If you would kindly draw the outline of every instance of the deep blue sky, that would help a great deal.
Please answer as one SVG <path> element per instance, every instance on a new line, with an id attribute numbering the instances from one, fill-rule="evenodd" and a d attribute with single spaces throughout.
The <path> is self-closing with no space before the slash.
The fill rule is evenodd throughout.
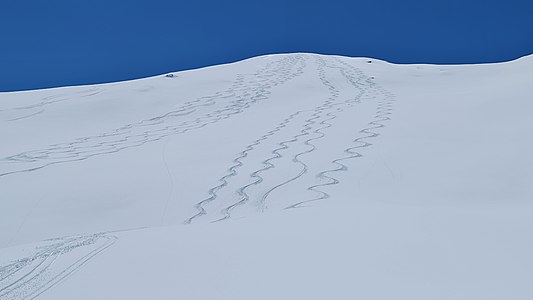
<path id="1" fill-rule="evenodd" d="M 367 0 L 363 1 L 317 0 L 267 0 L 263 1 L 243 0 L 224 1 L 218 0 L 123 0 L 0 0 L 0 91 L 8 91 L 125 80 L 169 72 L 234 61 L 262 54 L 299 51 L 374 57 L 400 63 L 424 62 L 429 63 L 470 63 L 504 61 L 533 53 L 533 0 L 480 1 L 454 0 Z"/>

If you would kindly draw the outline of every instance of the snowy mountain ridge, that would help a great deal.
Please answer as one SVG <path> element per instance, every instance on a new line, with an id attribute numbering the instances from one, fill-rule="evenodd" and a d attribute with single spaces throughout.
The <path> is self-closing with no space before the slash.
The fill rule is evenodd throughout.
<path id="1" fill-rule="evenodd" d="M 530 299 L 533 261 L 530 255 L 533 245 L 530 237 L 533 185 L 531 128 L 533 55 L 504 63 L 477 65 L 397 65 L 374 59 L 299 53 L 262 56 L 230 64 L 123 82 L 0 94 L 0 299 L 289 299 L 354 299 Z"/>

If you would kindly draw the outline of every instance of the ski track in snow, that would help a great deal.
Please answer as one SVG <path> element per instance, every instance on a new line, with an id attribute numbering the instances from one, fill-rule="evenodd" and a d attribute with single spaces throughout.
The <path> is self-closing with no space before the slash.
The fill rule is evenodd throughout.
<path id="1" fill-rule="evenodd" d="M 271 130 L 245 147 L 232 162 L 233 164 L 227 171 L 225 175 L 218 179 L 219 184 L 213 187 L 208 190 L 209 197 L 197 203 L 194 207 L 199 211 L 184 222 L 189 225 L 194 220 L 206 214 L 207 213 L 204 206 L 215 200 L 219 191 L 228 185 L 228 180 L 236 175 L 237 175 L 237 169 L 243 165 L 242 159 L 244 159 L 248 154 L 252 150 L 263 141 L 274 135 L 285 127 L 297 116 L 305 111 L 299 111 L 292 114 L 280 123 L 272 130 Z M 301 74 L 306 65 L 304 60 L 299 73 Z"/>
<path id="2" fill-rule="evenodd" d="M 351 141 L 351 145 L 342 152 L 346 155 L 334 158 L 330 162 L 334 167 L 321 171 L 315 175 L 321 183 L 310 186 L 305 190 L 318 194 L 315 198 L 295 202 L 284 209 L 299 208 L 310 202 L 327 199 L 331 196 L 323 189 L 339 184 L 339 180 L 333 177 L 334 173 L 349 170 L 344 161 L 364 156 L 357 150 L 373 145 L 367 141 L 379 137 L 379 131 L 390 118 L 394 96 L 382 88 L 360 70 L 338 58 L 329 61 L 320 56 L 290 55 L 267 63 L 253 74 L 238 74 L 230 88 L 186 102 L 176 109 L 156 117 L 129 124 L 103 134 L 79 138 L 72 142 L 52 145 L 44 149 L 23 152 L 0 159 L 0 177 L 18 173 L 34 171 L 51 165 L 84 160 L 94 156 L 115 153 L 127 148 L 138 147 L 165 137 L 199 129 L 244 112 L 255 103 L 269 99 L 270 89 L 283 84 L 304 73 L 309 58 L 313 57 L 317 66 L 319 80 L 330 94 L 319 105 L 313 108 L 294 111 L 271 129 L 249 144 L 232 160 L 229 168 L 208 191 L 208 197 L 193 205 L 197 212 L 183 222 L 189 224 L 208 214 L 208 206 L 218 200 L 220 191 L 228 186 L 231 179 L 235 178 L 251 152 L 264 142 L 275 138 L 299 117 L 305 115 L 297 134 L 276 144 L 276 148 L 269 151 L 266 158 L 260 161 L 262 166 L 249 174 L 249 181 L 236 189 L 237 200 L 222 208 L 214 222 L 230 219 L 233 211 L 254 200 L 262 213 L 268 208 L 268 199 L 273 192 L 294 182 L 309 172 L 309 165 L 304 159 L 306 155 L 319 150 L 314 142 L 326 138 L 329 130 L 334 126 L 339 113 L 346 111 L 362 101 L 363 96 L 371 90 L 385 98 L 377 101 L 375 114 L 372 121 L 358 132 L 359 136 Z M 115 243 L 118 237 L 111 232 L 59 238 L 43 241 L 28 255 L 0 267 L 0 299 L 33 299 L 60 283 Z M 276 161 L 284 157 L 284 152 L 296 144 L 307 147 L 292 156 L 292 167 L 298 167 L 298 173 L 290 178 L 274 185 L 256 199 L 251 199 L 248 190 L 263 183 L 270 170 L 276 168 Z M 29 118 L 43 113 L 47 106 L 70 99 L 64 94 L 45 97 L 36 104 L 0 110 L 0 112 L 23 111 L 22 116 L 5 120 L 10 122 Z M 342 96 L 341 90 L 328 78 L 328 72 L 338 72 L 357 93 L 348 97 Z M 102 93 L 101 88 L 84 91 L 86 97 Z M 217 105 L 223 106 L 214 110 Z"/>
<path id="3" fill-rule="evenodd" d="M 233 86 L 227 90 L 215 93 L 215 95 L 203 97 L 187 102 L 178 109 L 156 117 L 123 126 L 110 132 L 99 135 L 79 138 L 69 143 L 50 145 L 47 149 L 28 151 L 0 159 L 0 177 L 23 172 L 34 171 L 51 165 L 84 160 L 94 156 L 115 153 L 128 148 L 141 146 L 149 142 L 157 141 L 167 136 L 181 134 L 207 126 L 229 118 L 244 111 L 256 102 L 268 99 L 269 89 L 282 84 L 301 74 L 304 66 L 303 57 L 299 55 L 285 57 L 268 63 L 256 73 L 239 75 Z M 182 122 L 177 125 L 165 125 L 169 123 L 179 121 L 180 117 L 184 117 L 193 113 L 202 108 L 209 107 L 226 99 L 235 99 L 221 109 L 207 112 L 203 115 L 192 120 Z"/>
<path id="4" fill-rule="evenodd" d="M 318 197 L 308 200 L 300 201 L 285 208 L 286 209 L 298 208 L 303 206 L 304 204 L 329 198 L 329 194 L 319 188 L 335 185 L 340 183 L 340 181 L 333 177 L 326 175 L 332 173 L 349 170 L 348 168 L 342 161 L 361 157 L 364 156 L 360 153 L 353 150 L 368 147 L 372 145 L 371 143 L 364 141 L 381 135 L 375 130 L 385 127 L 384 122 L 390 120 L 389 116 L 392 112 L 392 104 L 394 100 L 394 95 L 386 91 L 375 83 L 370 81 L 366 81 L 375 89 L 385 96 L 385 99 L 378 102 L 376 114 L 373 121 L 368 123 L 369 126 L 359 131 L 361 133 L 366 134 L 366 136 L 356 138 L 352 142 L 358 145 L 347 148 L 343 151 L 348 155 L 335 159 L 330 162 L 338 167 L 322 171 L 317 174 L 318 178 L 326 182 L 308 187 L 307 190 L 313 191 L 319 194 Z M 337 58 L 336 60 L 349 67 L 354 68 L 349 65 Z"/>
<path id="5" fill-rule="evenodd" d="M 308 165 L 302 160 L 303 156 L 317 150 L 317 147 L 311 142 L 325 137 L 327 129 L 333 126 L 332 121 L 337 118 L 337 114 L 344 111 L 359 102 L 368 89 L 372 89 L 386 93 L 366 75 L 358 69 L 335 57 L 337 65 L 333 66 L 325 62 L 323 58 L 317 58 L 319 79 L 328 90 L 330 95 L 322 104 L 312 109 L 296 111 L 290 115 L 274 128 L 245 147 L 233 161 L 233 165 L 227 169 L 227 173 L 218 180 L 219 184 L 208 190 L 209 197 L 199 202 L 195 206 L 198 212 L 186 220 L 187 225 L 198 218 L 207 214 L 206 206 L 216 200 L 220 191 L 229 185 L 229 180 L 237 175 L 237 169 L 244 165 L 244 159 L 263 141 L 272 138 L 284 128 L 297 116 L 303 113 L 311 113 L 310 117 L 304 121 L 303 127 L 298 134 L 287 140 L 278 143 L 278 147 L 271 151 L 272 156 L 262 161 L 263 167 L 254 171 L 249 175 L 252 181 L 236 189 L 237 201 L 223 208 L 220 212 L 222 216 L 213 222 L 229 219 L 233 210 L 248 203 L 251 199 L 247 191 L 250 187 L 259 185 L 264 181 L 263 174 L 275 167 L 274 161 L 284 156 L 280 151 L 287 150 L 291 144 L 299 141 L 303 136 L 314 135 L 303 142 L 307 149 L 294 155 L 292 161 L 300 166 L 300 170 L 297 175 L 270 188 L 257 200 L 260 212 L 263 212 L 267 207 L 267 200 L 272 192 L 295 181 L 308 172 Z M 352 143 L 364 143 L 357 146 L 348 148 L 343 151 L 350 156 L 335 159 L 330 162 L 338 167 L 322 171 L 315 176 L 325 182 L 308 187 L 307 190 L 318 193 L 319 197 L 295 203 L 285 208 L 295 208 L 312 201 L 322 200 L 328 198 L 329 194 L 321 190 L 322 187 L 338 184 L 338 180 L 328 175 L 334 172 L 347 170 L 347 168 L 341 161 L 363 155 L 352 153 L 354 149 L 372 145 L 362 140 L 378 136 L 374 130 L 385 126 L 380 122 L 387 121 L 391 110 L 390 106 L 392 100 L 387 99 L 377 103 L 377 114 L 374 121 L 370 122 L 368 127 L 361 129 L 360 133 L 369 134 L 367 136 L 355 139 Z M 338 69 L 340 73 L 359 93 L 345 101 L 339 101 L 340 92 L 327 78 L 325 68 Z"/>
<path id="6" fill-rule="evenodd" d="M 267 139 L 283 129 L 289 123 L 297 116 L 306 111 L 298 111 L 285 119 L 280 123 L 275 128 L 259 138 L 252 143 L 246 146 L 245 150 L 241 151 L 238 156 L 231 162 L 235 163 L 228 169 L 226 174 L 219 179 L 220 184 L 213 187 L 208 191 L 209 197 L 201 201 L 194 206 L 199 212 L 185 221 L 185 223 L 189 224 L 195 219 L 207 213 L 204 207 L 207 204 L 213 201 L 217 198 L 217 192 L 221 190 L 224 187 L 228 185 L 228 179 L 236 175 L 237 175 L 237 169 L 243 165 L 242 159 L 246 158 L 251 151 L 258 145 L 263 141 Z M 262 180 L 261 178 L 258 180 Z"/>
<path id="7" fill-rule="evenodd" d="M 34 171 L 53 164 L 83 160 L 92 156 L 113 153 L 131 147 L 140 146 L 151 141 L 155 141 L 172 134 L 178 134 L 203 127 L 231 117 L 244 111 L 257 101 L 268 99 L 269 89 L 282 84 L 297 76 L 301 75 L 305 66 L 305 59 L 300 55 L 281 58 L 267 63 L 265 67 L 252 74 L 240 74 L 231 88 L 226 91 L 218 92 L 214 96 L 202 97 L 188 102 L 176 110 L 157 117 L 124 126 L 110 133 L 78 139 L 73 143 L 53 145 L 46 150 L 26 152 L 5 158 L 3 162 L 7 161 L 11 163 L 39 162 L 50 158 L 51 154 L 68 153 L 62 160 L 47 163 L 31 168 L 27 168 L 9 172 L 0 173 L 0 177 L 16 173 Z M 33 254 L 0 267 L 0 299 L 33 299 L 60 283 L 99 254 L 114 244 L 118 237 L 107 232 L 97 234 L 67 238 L 59 238 L 46 241 L 44 246 L 36 248 Z M 184 122 L 180 125 L 154 129 L 142 132 L 143 140 L 135 142 L 129 141 L 136 136 L 131 134 L 133 129 L 163 124 L 167 119 L 191 114 L 200 106 L 208 107 L 228 98 L 235 99 L 221 109 L 209 112 L 191 122 Z M 86 145 L 88 141 L 107 138 L 117 136 L 125 136 L 121 139 L 108 142 L 100 142 L 93 145 Z M 63 266 L 57 266 L 63 261 L 67 261 L 71 259 Z M 28 109 L 32 107 L 20 107 L 19 109 Z M 251 77 L 249 81 L 245 80 L 246 76 Z M 59 101 L 44 103 L 41 106 Z M 75 159 L 67 159 L 74 155 Z M 112 148 L 100 150 L 105 147 Z"/>
<path id="8" fill-rule="evenodd" d="M 41 245 L 34 248 L 33 253 L 27 256 L 0 267 L 0 299 L 34 299 L 49 289 L 60 283 L 115 243 L 118 238 L 110 233 L 99 233 L 97 234 L 51 239 L 40 243 Z"/>
<path id="9" fill-rule="evenodd" d="M 322 58 L 318 58 L 318 64 L 319 68 L 318 72 L 320 80 L 327 88 L 330 94 L 326 101 L 321 105 L 315 108 L 314 112 L 304 125 L 304 129 L 302 129 L 300 134 L 295 135 L 292 139 L 279 143 L 283 147 L 290 143 L 298 141 L 300 137 L 306 136 L 314 132 L 315 136 L 307 139 L 303 144 L 309 147 L 307 150 L 297 153 L 292 159 L 293 162 L 298 163 L 301 167 L 301 169 L 297 175 L 287 180 L 276 185 L 265 192 L 261 197 L 259 201 L 259 206 L 263 211 L 266 207 L 266 203 L 268 198 L 272 192 L 298 179 L 308 172 L 308 165 L 300 159 L 301 156 L 315 151 L 318 148 L 311 142 L 325 137 L 325 133 L 320 132 L 325 129 L 331 127 L 331 124 L 327 124 L 326 121 L 334 119 L 336 117 L 329 112 L 335 107 L 335 102 L 338 98 L 340 91 L 327 80 L 324 68 L 326 64 Z M 328 117 L 327 119 L 317 123 L 316 120 L 322 118 L 324 116 Z M 276 150 L 276 154 L 274 159 L 281 158 L 281 157 Z M 315 124 L 319 126 L 318 128 L 314 128 Z M 346 104 L 341 102 L 336 105 Z"/>
<path id="10" fill-rule="evenodd" d="M 287 149 L 287 143 L 292 143 L 298 141 L 300 137 L 315 133 L 315 136 L 304 141 L 304 145 L 310 146 L 307 150 L 298 153 L 293 157 L 292 161 L 301 165 L 301 170 L 297 175 L 272 187 L 260 197 L 259 202 L 260 211 L 264 211 L 267 207 L 267 200 L 272 192 L 297 180 L 307 173 L 309 166 L 300 158 L 303 156 L 317 150 L 317 147 L 312 142 L 326 137 L 326 130 L 334 125 L 330 122 L 337 118 L 337 114 L 349 108 L 355 103 L 359 102 L 365 91 L 365 85 L 360 86 L 362 80 L 368 84 L 368 77 L 359 70 L 350 67 L 351 75 L 345 68 L 327 65 L 323 61 L 319 61 L 319 78 L 322 83 L 329 90 L 330 95 L 325 103 L 321 106 L 316 108 L 316 111 L 312 118 L 308 119 L 301 133 L 293 137 L 293 139 L 279 143 L 283 147 L 273 150 L 274 155 L 271 160 L 280 158 L 283 156 L 277 151 Z M 344 78 L 354 87 L 361 91 L 354 97 L 346 101 L 336 102 L 339 97 L 340 92 L 327 78 L 324 67 L 333 68 L 338 68 Z M 324 192 L 320 192 L 324 199 L 330 196 Z M 310 187 L 308 190 L 319 192 Z M 357 73 L 357 79 L 351 77 Z M 316 119 L 324 119 L 317 123 Z"/>

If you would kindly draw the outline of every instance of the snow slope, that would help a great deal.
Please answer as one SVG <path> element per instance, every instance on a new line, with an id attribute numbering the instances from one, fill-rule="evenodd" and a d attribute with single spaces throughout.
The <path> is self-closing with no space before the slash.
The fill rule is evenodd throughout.
<path id="1" fill-rule="evenodd" d="M 531 299 L 533 295 L 533 238 L 533 157 L 532 84 L 533 56 L 498 64 L 449 66 L 392 64 L 377 60 L 308 54 L 267 55 L 230 64 L 125 82 L 0 94 L 0 299 L 267 299 Z"/>

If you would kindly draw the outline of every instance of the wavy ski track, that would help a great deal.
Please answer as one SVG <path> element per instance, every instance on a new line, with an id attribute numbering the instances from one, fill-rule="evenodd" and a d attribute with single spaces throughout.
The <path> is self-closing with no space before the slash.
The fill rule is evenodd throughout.
<path id="1" fill-rule="evenodd" d="M 201 201 L 194 206 L 198 210 L 197 214 L 196 214 L 189 218 L 184 223 L 189 224 L 194 220 L 206 214 L 207 214 L 204 206 L 213 201 L 218 197 L 217 193 L 223 188 L 228 185 L 228 180 L 232 177 L 237 175 L 237 169 L 243 165 L 242 159 L 246 158 L 249 152 L 255 149 L 255 147 L 263 142 L 280 131 L 284 128 L 297 116 L 306 111 L 299 111 L 292 114 L 280 123 L 274 129 L 269 131 L 264 135 L 252 142 L 251 144 L 247 145 L 245 149 L 239 153 L 239 155 L 231 162 L 235 163 L 228 169 L 226 174 L 219 179 L 220 184 L 213 187 L 208 191 L 209 197 Z"/>
<path id="2" fill-rule="evenodd" d="M 374 82 L 367 79 L 367 83 L 373 88 L 381 92 L 381 94 L 385 96 L 385 99 L 377 102 L 377 108 L 374 120 L 368 123 L 369 126 L 359 131 L 359 132 L 367 135 L 351 140 L 358 145 L 346 148 L 343 152 L 348 155 L 335 159 L 330 162 L 338 167 L 317 173 L 317 177 L 327 182 L 318 184 L 308 187 L 307 190 L 313 191 L 319 194 L 319 196 L 315 198 L 295 203 L 285 208 L 286 209 L 290 209 L 303 207 L 305 204 L 326 199 L 331 196 L 320 188 L 331 186 L 341 183 L 339 180 L 326 174 L 344 171 L 348 171 L 348 167 L 341 162 L 343 161 L 361 157 L 364 155 L 354 150 L 371 146 L 372 144 L 366 141 L 366 140 L 378 137 L 380 134 L 375 131 L 386 126 L 382 123 L 389 120 L 393 110 L 392 106 L 394 101 L 394 95 L 382 88 Z M 336 58 L 340 62 L 349 67 L 353 68 L 352 66 Z"/>
<path id="3" fill-rule="evenodd" d="M 337 117 L 336 113 L 343 111 L 346 107 L 340 107 L 332 112 L 330 111 L 325 114 L 325 119 L 318 123 L 318 124 L 322 126 L 311 132 L 319 135 L 312 138 L 308 139 L 303 143 L 311 147 L 307 150 L 296 154 L 293 158 L 293 162 L 299 163 L 302 167 L 301 171 L 295 176 L 287 180 L 276 185 L 264 193 L 260 199 L 259 202 L 260 211 L 264 211 L 267 207 L 266 205 L 268 197 L 270 196 L 272 192 L 295 181 L 308 172 L 308 165 L 299 158 L 304 155 L 312 152 L 317 149 L 315 145 L 310 142 L 312 141 L 324 138 L 327 135 L 323 131 L 333 126 L 333 124 L 328 122 L 333 120 Z M 340 91 L 326 78 L 326 74 L 324 70 L 326 64 L 322 61 L 319 66 L 323 67 L 319 71 L 319 79 L 321 80 L 322 84 L 326 86 L 330 92 L 330 97 L 316 113 L 317 118 L 320 118 L 324 111 L 328 110 L 337 105 L 350 104 L 359 99 L 357 97 L 351 101 L 347 101 L 335 104 L 334 101 L 338 98 Z M 301 134 L 308 135 L 314 123 L 315 124 L 314 120 L 308 119 L 311 121 Z M 341 67 L 341 73 L 343 74 Z"/>
<path id="4" fill-rule="evenodd" d="M 272 151 L 273 156 L 263 161 L 264 167 L 251 173 L 250 176 L 253 180 L 249 183 L 239 188 L 237 192 L 240 198 L 238 201 L 228 206 L 221 211 L 223 216 L 214 222 L 225 220 L 231 217 L 232 210 L 247 203 L 250 199 L 246 191 L 249 187 L 260 184 L 263 180 L 260 174 L 276 166 L 271 162 L 282 157 L 281 151 L 289 148 L 289 144 L 295 142 L 304 136 L 311 134 L 317 135 L 304 141 L 304 145 L 309 147 L 306 151 L 300 152 L 293 157 L 293 162 L 300 164 L 301 168 L 300 172 L 294 177 L 273 187 L 264 194 L 259 201 L 260 210 L 264 212 L 266 200 L 271 192 L 298 179 L 307 172 L 308 166 L 299 158 L 302 156 L 316 150 L 316 146 L 310 142 L 323 138 L 325 135 L 324 130 L 332 126 L 332 124 L 328 122 L 336 118 L 335 114 L 342 111 L 356 102 L 362 93 L 358 97 L 339 103 L 335 103 L 340 93 L 325 77 L 324 67 L 337 68 L 346 76 L 345 71 L 342 67 L 330 66 L 326 65 L 323 59 L 319 58 L 317 62 L 319 66 L 319 76 L 323 84 L 327 87 L 331 94 L 322 105 L 318 106 L 314 110 L 310 110 L 314 112 L 309 119 L 305 120 L 304 126 L 300 133 L 294 136 L 289 140 L 284 141 L 278 144 L 280 146 Z M 332 111 L 329 111 L 340 104 L 341 106 Z M 316 120 L 325 117 L 321 122 L 316 122 Z M 321 127 L 314 129 L 314 127 L 317 123 Z M 357 83 L 362 79 L 354 81 Z"/>
<path id="5" fill-rule="evenodd" d="M 189 224 L 196 219 L 207 214 L 205 207 L 208 204 L 214 201 L 218 196 L 218 192 L 228 185 L 228 179 L 237 175 L 237 169 L 243 165 L 242 160 L 248 156 L 248 153 L 255 149 L 259 144 L 279 132 L 284 128 L 296 117 L 302 113 L 306 112 L 306 110 L 301 110 L 290 115 L 280 123 L 273 129 L 269 131 L 258 139 L 254 140 L 251 144 L 247 145 L 244 150 L 240 152 L 238 156 L 232 160 L 233 164 L 227 171 L 225 175 L 218 179 L 219 184 L 209 189 L 208 192 L 209 197 L 201 201 L 194 205 L 195 208 L 198 212 L 184 221 L 185 224 Z M 240 196 L 247 197 L 247 194 L 242 194 L 242 190 L 239 189 Z M 306 67 L 305 59 L 301 71 Z M 259 183 L 263 178 L 258 178 Z"/>
<path id="6" fill-rule="evenodd" d="M 237 194 L 241 197 L 238 201 L 228 206 L 221 211 L 223 217 L 214 221 L 216 222 L 228 219 L 231 215 L 231 211 L 237 207 L 242 205 L 248 201 L 249 197 L 245 190 L 251 186 L 256 185 L 262 182 L 263 178 L 258 174 L 261 172 L 269 168 L 275 166 L 269 162 L 265 162 L 268 166 L 262 169 L 253 172 L 250 176 L 255 179 L 254 181 L 237 189 Z M 310 122 L 313 123 L 315 119 L 320 117 L 315 114 L 311 115 L 316 117 L 306 120 L 306 123 Z M 295 136 L 292 141 L 296 141 L 299 136 L 307 135 L 302 132 L 302 134 Z M 287 147 L 285 144 L 281 147 Z M 309 127 L 307 126 L 304 128 L 309 129 Z"/>
<path id="7" fill-rule="evenodd" d="M 178 109 L 157 117 L 126 125 L 111 132 L 95 136 L 80 138 L 73 142 L 62 144 L 55 144 L 44 150 L 29 151 L 6 157 L 0 160 L 5 165 L 10 165 L 22 163 L 34 163 L 38 165 L 0 173 L 0 177 L 17 173 L 34 171 L 51 165 L 76 161 L 84 160 L 94 156 L 114 153 L 128 148 L 141 146 L 146 143 L 156 141 L 171 135 L 182 134 L 189 131 L 202 128 L 206 126 L 229 118 L 244 111 L 258 101 L 268 99 L 269 89 L 282 84 L 302 74 L 305 63 L 302 54 L 284 57 L 275 61 L 270 62 L 260 70 L 250 76 L 243 73 L 229 90 L 218 92 L 213 96 L 201 97 L 195 100 L 187 102 Z M 172 118 L 185 116 L 194 112 L 197 108 L 210 106 L 215 104 L 217 100 L 223 100 L 227 98 L 236 98 L 223 108 L 208 113 L 191 121 L 187 121 L 173 126 L 161 126 Z M 117 140 L 105 141 L 104 139 L 117 137 L 124 136 Z M 245 81 L 244 76 L 252 77 L 249 81 Z M 135 135 L 133 131 L 140 131 Z M 151 130 L 143 130 L 147 127 Z"/>
<path id="8" fill-rule="evenodd" d="M 325 104 L 324 104 L 310 111 L 314 112 L 309 119 L 305 120 L 304 127 L 300 134 L 296 135 L 290 140 L 279 143 L 281 147 L 276 149 L 272 151 L 275 157 L 270 158 L 262 162 L 265 166 L 264 168 L 254 171 L 250 176 L 256 179 L 250 183 L 243 186 L 237 189 L 237 194 L 241 197 L 238 201 L 232 204 L 221 210 L 222 217 L 212 222 L 217 222 L 225 220 L 230 218 L 232 210 L 239 206 L 243 205 L 245 203 L 249 200 L 249 195 L 244 191 L 249 187 L 258 184 L 264 180 L 259 174 L 275 166 L 270 162 L 276 158 L 283 157 L 278 151 L 290 147 L 286 144 L 297 141 L 299 137 L 304 136 L 309 134 L 307 131 L 311 129 L 310 124 L 315 124 L 314 120 L 318 119 L 320 117 L 317 113 L 317 110 L 321 110 Z"/>
<path id="9" fill-rule="evenodd" d="M 117 237 L 108 233 L 100 233 L 91 235 L 61 238 L 48 240 L 51 244 L 41 246 L 36 248 L 36 253 L 13 262 L 5 266 L 0 267 L 0 299 L 34 299 L 43 293 L 61 282 L 78 270 L 84 265 L 115 243 Z M 57 271 L 52 268 L 52 265 L 64 255 L 68 255 L 73 251 L 86 247 L 95 247 L 88 252 L 84 254 L 73 262 Z"/>

